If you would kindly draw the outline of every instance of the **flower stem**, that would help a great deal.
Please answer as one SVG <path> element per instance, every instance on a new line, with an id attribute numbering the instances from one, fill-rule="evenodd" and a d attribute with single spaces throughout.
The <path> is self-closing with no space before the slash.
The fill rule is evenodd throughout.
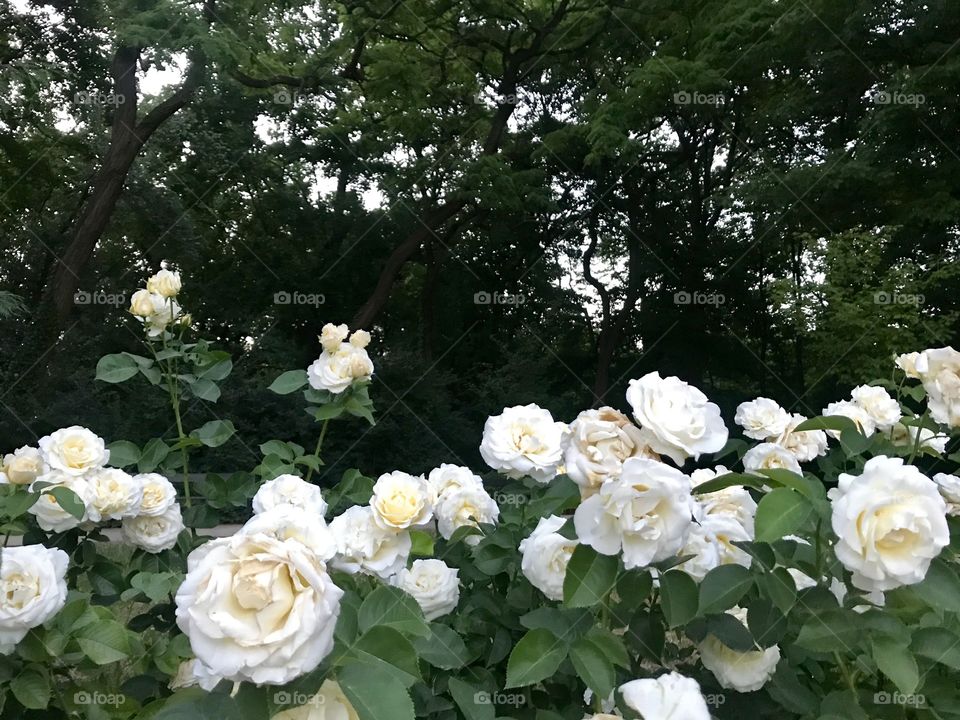
<path id="1" fill-rule="evenodd" d="M 319 456 L 327 430 L 331 418 L 327 418 L 323 422 L 314 453 L 314 456 L 319 460 Z M 313 473 L 313 467 L 309 466 L 305 480 L 309 482 Z"/>
<path id="2" fill-rule="evenodd" d="M 924 412 L 921 417 L 919 425 L 916 426 L 916 434 L 912 451 L 907 461 L 908 463 L 912 463 L 919 451 L 921 444 L 921 438 L 924 422 L 927 418 L 929 413 L 929 408 L 925 408 Z"/>

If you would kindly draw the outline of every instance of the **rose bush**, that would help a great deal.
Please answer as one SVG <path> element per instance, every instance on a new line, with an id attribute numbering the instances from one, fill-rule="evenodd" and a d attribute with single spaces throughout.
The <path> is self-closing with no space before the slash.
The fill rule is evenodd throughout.
<path id="1" fill-rule="evenodd" d="M 170 432 L 141 446 L 117 438 L 108 442 L 80 424 L 3 454 L 0 493 L 0 680 L 3 718 L 274 718 L 278 720 L 496 720 L 778 718 L 801 720 L 960 718 L 960 575 L 957 564 L 960 481 L 956 448 L 960 386 L 958 353 L 946 347 L 899 356 L 893 380 L 862 385 L 809 420 L 767 398 L 747 399 L 732 418 L 743 436 L 736 438 L 706 394 L 678 378 L 651 373 L 631 383 L 623 407 L 585 410 L 567 425 L 536 404 L 517 405 L 492 414 L 476 440 L 489 472 L 454 464 L 389 470 L 375 480 L 354 469 L 315 484 L 330 423 L 373 422 L 374 369 L 367 332 L 330 324 L 321 330 L 319 357 L 310 367 L 283 373 L 269 387 L 282 396 L 299 392 L 319 429 L 313 451 L 283 439 L 266 439 L 256 466 L 229 476 L 190 477 L 191 455 L 232 440 L 231 421 L 217 418 L 190 429 L 191 408 L 205 403 L 210 417 L 232 365 L 229 356 L 193 335 L 199 327 L 182 306 L 185 284 L 176 272 L 161 270 L 133 295 L 130 311 L 142 326 L 145 352 L 106 355 L 95 370 L 100 382 L 145 382 L 170 400 Z M 249 519 L 227 537 L 210 537 L 225 515 L 246 511 Z"/>

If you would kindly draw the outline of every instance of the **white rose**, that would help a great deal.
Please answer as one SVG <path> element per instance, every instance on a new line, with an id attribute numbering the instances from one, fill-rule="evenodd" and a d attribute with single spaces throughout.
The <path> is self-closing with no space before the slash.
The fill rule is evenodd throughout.
<path id="1" fill-rule="evenodd" d="M 865 436 L 870 437 L 877 429 L 876 423 L 872 416 L 860 406 L 854 402 L 845 400 L 831 403 L 822 411 L 822 416 L 839 416 L 846 417 L 853 421 L 861 433 Z M 828 433 L 835 438 L 839 437 L 840 433 L 834 430 L 829 430 Z"/>
<path id="2" fill-rule="evenodd" d="M 459 527 L 476 527 L 480 524 L 495 524 L 499 517 L 499 508 L 493 498 L 482 487 L 465 486 L 454 489 L 448 489 L 438 501 L 435 510 L 439 532 L 443 538 L 449 540 Z M 478 537 L 467 537 L 466 542 L 472 545 L 480 541 Z"/>
<path id="3" fill-rule="evenodd" d="M 354 380 L 353 358 L 352 353 L 338 351 L 331 353 L 325 349 L 317 359 L 307 369 L 309 385 L 316 390 L 325 390 L 333 394 L 340 394 L 350 387 Z"/>
<path id="4" fill-rule="evenodd" d="M 678 555 L 685 556 L 692 556 L 678 567 L 688 574 L 697 582 L 701 582 L 708 572 L 719 566 L 721 562 L 719 545 L 706 531 L 699 523 L 693 523 L 689 532 L 685 543 Z"/>
<path id="5" fill-rule="evenodd" d="M 91 520 L 90 514 L 93 493 L 88 481 L 84 478 L 66 474 L 61 471 L 53 471 L 40 476 L 30 487 L 30 491 L 43 493 L 28 511 L 35 516 L 39 526 L 47 532 L 63 532 L 76 527 L 82 523 Z M 64 487 L 74 492 L 85 507 L 83 515 L 78 519 L 60 506 L 54 495 L 49 492 L 50 488 L 42 485 L 51 485 Z"/>
<path id="6" fill-rule="evenodd" d="M 705 395 L 698 389 L 674 377 L 661 378 L 658 372 L 652 372 L 637 380 L 631 380 L 626 397 L 652 451 L 666 455 L 680 466 L 688 457 L 698 458 L 701 454 L 719 451 L 727 443 L 728 433 L 717 405 L 708 401 Z"/>
<path id="7" fill-rule="evenodd" d="M 701 661 L 706 668 L 712 672 L 722 687 L 740 692 L 752 692 L 760 689 L 773 675 L 780 658 L 780 646 L 774 645 L 768 648 L 745 651 L 739 651 L 729 648 L 713 635 L 708 635 L 699 646 Z M 726 612 L 737 618 L 742 624 L 746 623 L 746 610 L 738 607 Z"/>
<path id="8" fill-rule="evenodd" d="M 932 417 L 938 422 L 953 427 L 960 426 L 960 353 L 951 347 L 938 348 L 922 351 L 916 361 L 915 366 L 928 397 L 928 407 Z"/>
<path id="9" fill-rule="evenodd" d="M 769 442 L 773 442 L 783 447 L 793 454 L 800 463 L 807 462 L 826 453 L 828 445 L 827 437 L 824 431 L 818 430 L 796 431 L 797 426 L 808 419 L 804 415 L 794 413 L 786 429 L 777 437 L 765 438 Z"/>
<path id="10" fill-rule="evenodd" d="M 405 567 L 412 545 L 410 533 L 385 529 L 375 522 L 373 510 L 368 506 L 352 506 L 331 521 L 329 528 L 337 543 L 337 553 L 332 562 L 334 567 L 350 574 L 361 572 L 387 579 Z"/>
<path id="11" fill-rule="evenodd" d="M 915 426 L 907 426 L 899 422 L 892 427 L 890 434 L 890 439 L 893 445 L 900 447 L 906 447 L 913 448 L 916 443 L 919 430 L 920 448 L 927 448 L 941 455 L 945 452 L 949 437 L 944 434 L 937 434 L 927 428 L 919 428 Z"/>
<path id="12" fill-rule="evenodd" d="M 461 488 L 468 487 L 483 489 L 482 479 L 471 470 L 466 467 L 449 464 L 442 464 L 428 474 L 427 482 L 433 498 L 439 499 L 447 493 Z"/>
<path id="13" fill-rule="evenodd" d="M 864 410 L 870 417 L 878 429 L 886 431 L 899 421 L 902 415 L 900 405 L 884 388 L 875 386 L 862 385 L 854 388 L 851 394 L 852 401 Z"/>
<path id="14" fill-rule="evenodd" d="M 0 549 L 0 654 L 12 654 L 17 643 L 25 637 L 29 630 L 42 624 L 53 617 L 65 604 L 67 593 L 65 577 L 68 565 L 68 556 L 63 550 L 38 545 L 17 546 Z"/>
<path id="15" fill-rule="evenodd" d="M 80 476 L 105 466 L 109 459 L 109 453 L 103 440 L 88 429 L 78 426 L 72 426 L 57 431 L 39 440 L 39 448 L 45 463 L 53 470 L 59 470 L 69 475 Z"/>
<path id="16" fill-rule="evenodd" d="M 184 660 L 179 664 L 176 675 L 172 678 L 168 685 L 171 690 L 197 686 L 211 693 L 224 678 L 215 675 L 202 663 L 194 658 L 189 660 Z"/>
<path id="17" fill-rule="evenodd" d="M 918 352 L 908 352 L 900 355 L 896 357 L 895 362 L 896 366 L 902 370 L 908 378 L 919 379 L 920 376 L 916 368 L 916 363 L 920 353 Z"/>
<path id="18" fill-rule="evenodd" d="M 335 353 L 340 349 L 340 345 L 347 340 L 349 334 L 349 330 L 346 324 L 335 325 L 331 323 L 327 323 L 322 327 L 320 338 L 320 342 L 323 350 L 331 354 Z"/>
<path id="19" fill-rule="evenodd" d="M 259 488 L 252 501 L 252 507 L 255 514 L 271 509 L 280 505 L 294 505 L 302 508 L 322 519 L 327 510 L 327 504 L 323 498 L 321 489 L 317 486 L 307 482 L 298 476 L 290 474 L 282 474 L 265 483 Z"/>
<path id="20" fill-rule="evenodd" d="M 153 516 L 162 515 L 177 502 L 176 489 L 166 477 L 157 473 L 144 473 L 133 476 L 135 480 L 141 484 L 142 496 L 139 508 L 136 515 L 142 515 Z"/>
<path id="21" fill-rule="evenodd" d="M 20 485 L 29 485 L 39 476 L 47 472 L 47 468 L 39 449 L 28 446 L 24 446 L 6 455 L 0 468 L 7 477 L 10 483 Z"/>
<path id="22" fill-rule="evenodd" d="M 139 318 L 144 319 L 148 317 L 154 313 L 155 306 L 153 298 L 153 293 L 146 289 L 140 289 L 133 293 L 129 310 L 130 313 Z"/>
<path id="23" fill-rule="evenodd" d="M 948 514 L 952 516 L 960 516 L 960 477 L 954 475 L 943 473 L 937 473 L 933 478 L 938 487 L 939 492 L 946 504 Z"/>
<path id="24" fill-rule="evenodd" d="M 149 314 L 141 316 L 149 337 L 160 337 L 166 329 L 180 318 L 182 308 L 176 301 L 156 293 L 150 293 L 149 297 L 142 300 L 144 306 L 148 300 L 152 305 L 152 310 Z M 133 314 L 140 315 L 139 311 Z"/>
<path id="25" fill-rule="evenodd" d="M 359 720 L 359 716 L 355 709 L 336 682 L 328 678 L 324 680 L 318 692 L 307 700 L 306 704 L 301 706 L 282 711 L 272 716 L 271 720 Z"/>
<path id="26" fill-rule="evenodd" d="M 550 412 L 534 404 L 505 408 L 500 415 L 489 416 L 485 424 L 479 452 L 489 467 L 515 479 L 529 476 L 545 485 L 557 475 L 559 466 L 562 461 L 568 428 L 564 423 L 554 421 Z"/>
<path id="27" fill-rule="evenodd" d="M 182 287 L 180 273 L 163 269 L 159 271 L 147 280 L 146 288 L 150 293 L 154 293 L 166 298 L 170 298 L 176 296 Z"/>
<path id="28" fill-rule="evenodd" d="M 399 471 L 395 471 L 380 476 L 374 485 L 370 503 L 376 523 L 387 529 L 402 530 L 428 522 L 433 516 L 433 498 L 426 480 L 421 476 L 415 476 Z"/>
<path id="29" fill-rule="evenodd" d="M 283 684 L 315 669 L 333 648 L 333 636 L 343 593 L 331 580 L 324 564 L 312 551 L 297 541 L 281 541 L 262 535 L 240 535 L 211 541 L 193 551 L 188 558 L 188 573 L 175 598 L 178 627 L 188 636 L 194 655 L 215 674 L 235 682 L 248 681 L 259 684 Z"/>
<path id="30" fill-rule="evenodd" d="M 641 720 L 710 720 L 710 715 L 704 698 L 697 682 L 676 672 L 672 672 L 656 678 L 634 680 L 620 686 L 620 691 L 627 706 L 639 714 Z"/>
<path id="31" fill-rule="evenodd" d="M 785 431 L 791 420 L 790 414 L 774 401 L 767 398 L 759 397 L 754 400 L 739 404 L 733 421 L 744 429 L 744 435 L 752 439 L 763 440 L 772 436 L 778 436 Z"/>
<path id="32" fill-rule="evenodd" d="M 403 569 L 391 579 L 391 583 L 414 597 L 421 608 L 426 619 L 432 620 L 452 612 L 458 604 L 460 596 L 458 570 L 447 566 L 442 560 L 436 559 L 415 560 L 409 569 Z"/>
<path id="33" fill-rule="evenodd" d="M 840 474 L 838 486 L 829 493 L 833 505 L 832 526 L 838 540 L 835 549 L 838 559 L 853 575 L 852 582 L 858 588 L 869 591 L 888 590 L 922 581 L 931 562 L 950 541 L 946 518 L 946 505 L 938 490 L 938 486 L 913 466 L 904 464 L 903 459 L 878 456 L 866 461 L 861 475 Z"/>
<path id="34" fill-rule="evenodd" d="M 619 475 L 624 461 L 631 457 L 647 457 L 651 459 L 659 459 L 648 447 L 640 429 L 635 426 L 626 415 L 610 407 L 582 411 L 570 426 L 570 437 L 564 456 L 565 473 L 580 486 L 582 495 L 587 496 L 594 493 L 604 481 Z"/>
<path id="35" fill-rule="evenodd" d="M 358 329 L 349 337 L 349 344 L 357 348 L 363 349 L 367 347 L 371 340 L 370 333 L 362 329 Z"/>
<path id="36" fill-rule="evenodd" d="M 714 492 L 695 495 L 694 516 L 698 521 L 710 516 L 730 517 L 738 522 L 752 539 L 754 534 L 754 520 L 758 504 L 744 487 L 731 486 Z M 730 472 L 725 466 L 717 466 L 713 469 L 701 469 L 694 471 L 691 475 L 691 480 L 694 488 L 710 480 Z"/>
<path id="37" fill-rule="evenodd" d="M 333 558 L 337 550 L 337 543 L 323 518 L 310 511 L 298 506 L 289 504 L 281 504 L 256 514 L 248 520 L 239 532 L 249 535 L 254 534 L 263 534 L 281 541 L 290 540 L 297 540 L 310 549 L 322 560 L 326 561 Z"/>
<path id="38" fill-rule="evenodd" d="M 565 518 L 552 515 L 540 519 L 532 533 L 520 543 L 519 550 L 522 554 L 521 569 L 526 578 L 549 599 L 559 601 L 563 599 L 563 587 L 567 566 L 574 550 L 578 544 L 577 539 L 568 539 L 558 532 L 566 522 Z"/>
<path id="39" fill-rule="evenodd" d="M 641 458 L 631 458 L 624 463 L 621 476 L 602 485 L 598 493 L 581 503 L 574 515 L 576 533 L 580 541 L 592 547 L 601 554 L 616 555 L 622 551 L 625 568 L 645 567 L 654 562 L 666 559 L 677 553 L 682 548 L 691 523 L 691 509 L 690 480 L 678 470 L 659 462 Z"/>
<path id="40" fill-rule="evenodd" d="M 151 553 L 156 553 L 173 548 L 176 544 L 179 535 L 184 529 L 184 525 L 179 504 L 173 504 L 161 515 L 144 515 L 124 518 L 122 522 L 122 535 L 129 542 L 135 546 Z"/>
<path id="41" fill-rule="evenodd" d="M 87 478 L 92 493 L 88 507 L 89 519 L 95 522 L 111 519 L 116 520 L 137 515 L 142 499 L 143 492 L 141 482 L 122 470 L 115 468 L 103 468 L 94 472 Z"/>
<path id="42" fill-rule="evenodd" d="M 699 582 L 711 570 L 721 565 L 734 564 L 750 567 L 752 558 L 747 552 L 736 546 L 733 542 L 744 542 L 753 540 L 752 533 L 748 532 L 735 517 L 727 515 L 708 515 L 692 525 L 685 544 L 678 554 L 695 556 L 682 564 L 681 568 Z"/>
<path id="43" fill-rule="evenodd" d="M 746 472 L 753 474 L 760 474 L 758 470 L 785 469 L 802 476 L 802 470 L 796 457 L 787 449 L 775 443 L 762 443 L 755 446 L 746 452 L 742 460 Z"/>

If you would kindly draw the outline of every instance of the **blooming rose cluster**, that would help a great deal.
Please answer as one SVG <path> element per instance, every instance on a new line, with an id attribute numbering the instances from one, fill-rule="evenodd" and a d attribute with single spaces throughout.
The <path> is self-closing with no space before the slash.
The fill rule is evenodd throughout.
<path id="1" fill-rule="evenodd" d="M 164 476 L 154 473 L 131 475 L 121 469 L 107 466 L 110 454 L 103 440 L 91 431 L 78 425 L 56 431 L 40 439 L 37 447 L 22 447 L 4 458 L 2 479 L 14 484 L 27 486 L 30 491 L 40 493 L 40 497 L 29 509 L 42 529 L 48 532 L 63 532 L 79 526 L 88 527 L 101 522 L 120 521 L 124 538 L 136 546 L 153 553 L 172 548 L 184 526 L 174 486 Z M 71 490 L 84 506 L 79 518 L 61 505 L 56 496 L 56 487 Z"/>
<path id="2" fill-rule="evenodd" d="M 178 272 L 162 269 L 147 280 L 146 287 L 138 290 L 132 295 L 129 312 L 142 321 L 148 337 L 155 338 L 160 337 L 170 327 L 176 324 L 189 325 L 191 321 L 190 316 L 182 314 L 182 309 L 175 299 L 181 289 L 181 279 Z"/>
<path id="3" fill-rule="evenodd" d="M 325 390 L 335 395 L 342 393 L 355 382 L 369 380 L 374 370 L 372 362 L 365 348 L 370 342 L 370 334 L 363 330 L 357 330 L 350 334 L 346 324 L 336 325 L 328 323 L 323 328 L 319 339 L 322 347 L 321 355 L 307 368 L 308 380 L 311 387 L 316 390 Z"/>
<path id="4" fill-rule="evenodd" d="M 786 469 L 800 474 L 800 463 L 808 462 L 827 452 L 827 435 L 821 430 L 796 431 L 796 427 L 809 418 L 799 414 L 790 414 L 774 401 L 767 398 L 760 397 L 751 401 L 739 404 L 733 421 L 742 428 L 745 436 L 762 442 L 750 450 L 744 458 L 744 467 L 749 473 L 764 469 Z"/>
<path id="5" fill-rule="evenodd" d="M 862 385 L 852 389 L 851 399 L 830 403 L 823 411 L 823 416 L 842 416 L 851 419 L 863 435 L 870 436 L 877 431 L 890 432 L 902 417 L 900 405 L 884 388 L 875 386 Z M 837 436 L 837 431 L 830 431 L 832 435 Z"/>

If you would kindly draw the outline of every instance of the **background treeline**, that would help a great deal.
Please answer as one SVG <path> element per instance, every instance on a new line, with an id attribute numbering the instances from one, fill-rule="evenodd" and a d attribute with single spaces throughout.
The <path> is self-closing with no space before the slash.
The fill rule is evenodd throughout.
<path id="1" fill-rule="evenodd" d="M 60 426 L 83 423 L 109 439 L 144 441 L 167 426 L 164 395 L 144 385 L 93 383 L 95 362 L 103 353 L 138 349 L 138 329 L 123 307 L 75 301 L 76 293 L 130 294 L 164 260 L 183 273 L 183 299 L 201 333 L 233 352 L 236 368 L 216 406 L 194 406 L 195 426 L 214 413 L 235 420 L 240 436 L 207 461 L 223 470 L 254 467 L 258 442 L 277 437 L 312 446 L 315 429 L 298 396 L 278 397 L 264 389 L 281 370 L 306 366 L 320 351 L 315 335 L 327 320 L 371 329 L 379 425 L 368 433 L 362 420 L 334 427 L 325 454 L 372 474 L 395 468 L 421 472 L 445 460 L 480 466 L 476 449 L 484 418 L 506 405 L 537 401 L 565 421 L 593 403 L 621 406 L 627 381 L 655 369 L 697 384 L 731 414 L 738 401 L 761 394 L 811 415 L 858 382 L 889 375 L 891 353 L 957 343 L 960 277 L 960 14 L 951 0 L 619 0 L 379 0 L 335 2 L 128 0 L 60 0 L 0 6 L 0 286 L 6 319 L 0 321 L 0 438 L 6 451 Z M 175 65 L 183 70 L 176 83 L 151 96 L 137 80 Z M 277 293 L 323 295 L 323 305 L 276 303 Z M 478 304 L 476 293 L 498 293 L 524 302 Z"/>

